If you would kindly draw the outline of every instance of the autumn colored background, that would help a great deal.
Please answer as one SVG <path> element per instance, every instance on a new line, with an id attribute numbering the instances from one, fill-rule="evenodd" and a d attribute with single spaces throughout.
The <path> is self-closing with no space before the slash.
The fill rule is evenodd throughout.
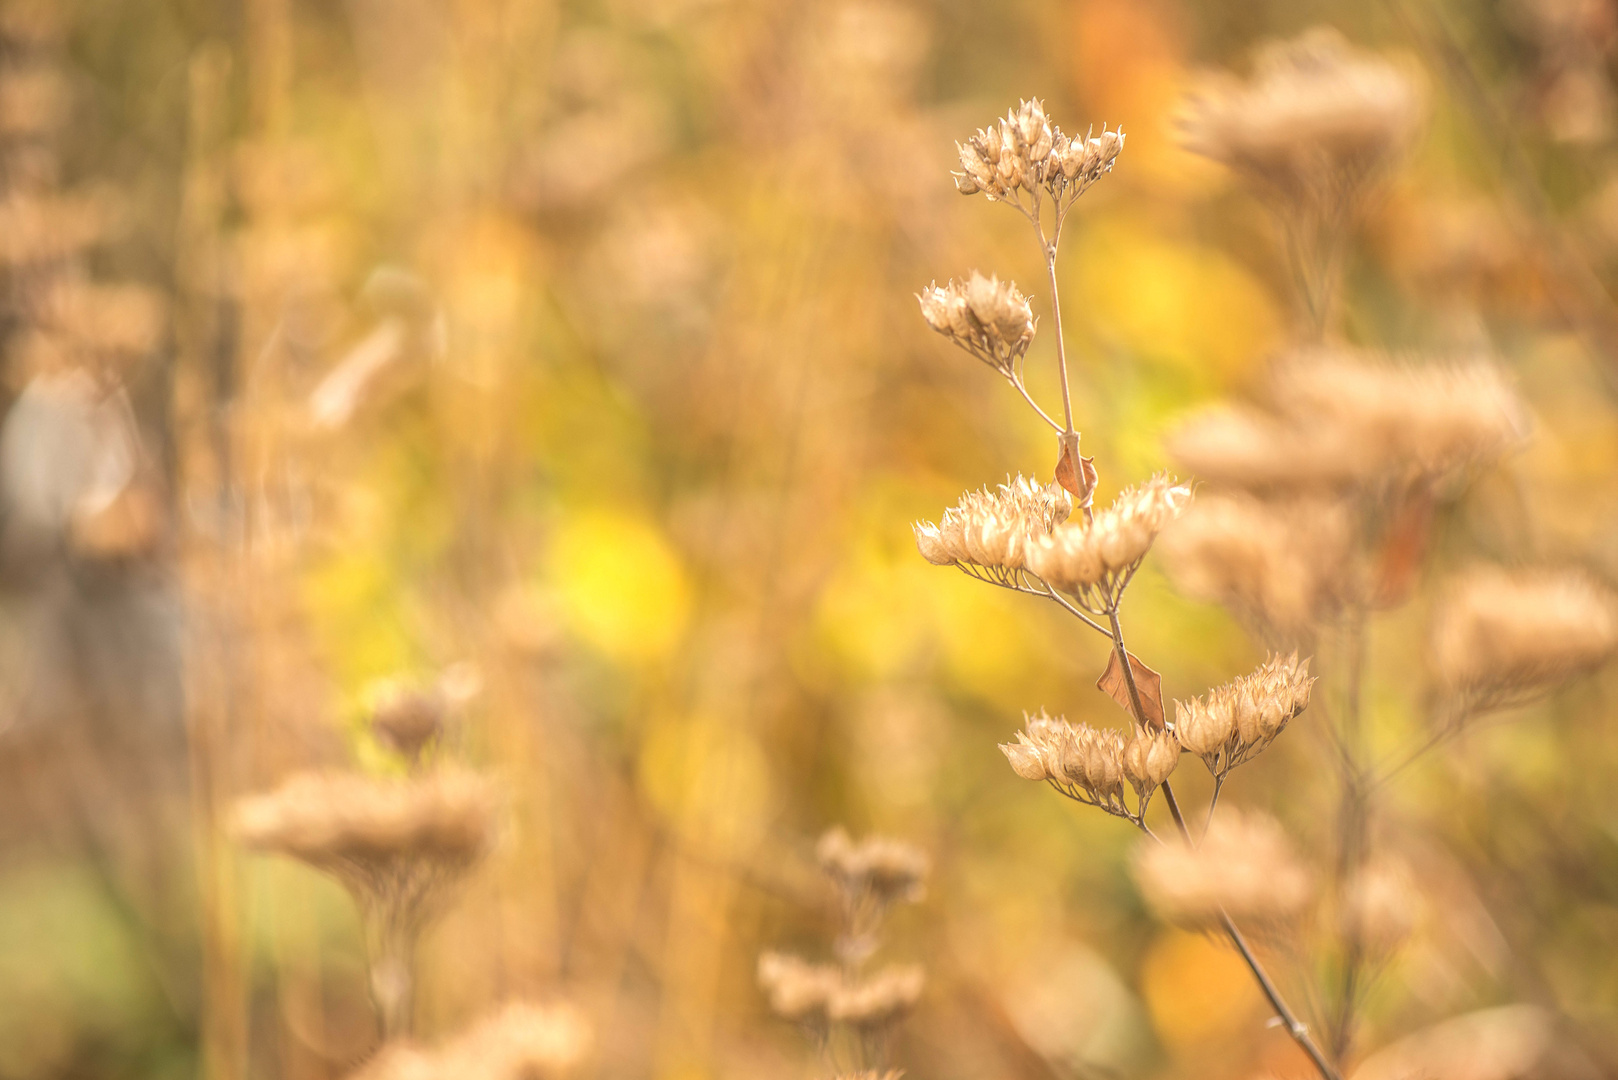
<path id="1" fill-rule="evenodd" d="M 499 849 L 424 945 L 420 1029 L 436 1039 L 513 994 L 574 1001 L 597 1028 L 592 1075 L 670 1079 L 821 1075 L 808 1044 L 768 1013 L 753 974 L 761 948 L 824 950 L 829 921 L 811 850 L 829 825 L 907 838 L 934 861 L 926 901 L 897 913 L 884 955 L 927 963 L 929 987 L 894 1049 L 911 1078 L 1305 1075 L 1231 950 L 1150 918 L 1127 871 L 1134 833 L 1017 780 L 997 750 L 1029 708 L 1117 724 L 1117 705 L 1093 688 L 1107 650 L 1060 613 L 921 560 L 909 524 L 1012 472 L 1048 478 L 1057 448 L 1012 393 L 926 328 L 913 294 L 976 268 L 1017 279 L 1047 325 L 1041 258 L 1015 215 L 954 192 L 955 141 L 1031 95 L 1069 132 L 1120 124 L 1129 138 L 1116 170 L 1080 202 L 1060 262 L 1078 425 L 1100 471 L 1100 502 L 1169 463 L 1162 435 L 1192 405 L 1248 390 L 1291 333 L 1284 272 L 1263 207 L 1217 166 L 1177 149 L 1171 119 L 1190 78 L 1209 65 L 1245 71 L 1254 45 L 1322 23 L 1424 68 L 1431 110 L 1419 145 L 1356 235 L 1345 279 L 1346 335 L 1389 350 L 1493 351 L 1533 410 L 1535 440 L 1437 522 L 1430 559 L 1477 546 L 1575 561 L 1618 578 L 1618 333 L 1618 112 L 1609 75 L 1618 16 L 1603 0 L 1389 0 L 1385 3 L 612 0 L 82 0 L 57 6 L 47 49 L 68 87 L 59 184 L 116 208 L 83 257 L 91 278 L 146 288 L 161 324 L 119 371 L 141 442 L 122 492 L 136 508 L 92 531 L 29 513 L 74 480 L 23 349 L 7 353 L 0 471 L 6 478 L 0 642 L 0 1078 L 339 1078 L 375 1045 L 357 919 L 336 885 L 291 862 L 242 852 L 223 828 L 231 801 L 309 765 L 396 769 L 363 725 L 367 687 L 381 677 L 470 679 L 452 753 L 501 777 L 511 799 Z M 1365 1039 L 1371 1047 L 1470 1009 L 1525 1002 L 1559 1017 L 1569 1077 L 1618 1072 L 1618 755 L 1608 675 L 1490 724 L 1400 778 L 1378 821 L 1425 870 L 1421 929 L 1375 984 Z M 1163 673 L 1165 697 L 1187 697 L 1256 663 L 1263 653 L 1221 609 L 1182 598 L 1150 559 L 1125 601 L 1132 649 Z M 1276 813 L 1309 851 L 1331 828 L 1325 748 L 1307 713 L 1224 797 Z M 1397 741 L 1419 714 L 1425 607 L 1373 630 L 1371 736 Z M 1031 389 L 1054 400 L 1053 344 L 1044 332 L 1029 355 Z"/>

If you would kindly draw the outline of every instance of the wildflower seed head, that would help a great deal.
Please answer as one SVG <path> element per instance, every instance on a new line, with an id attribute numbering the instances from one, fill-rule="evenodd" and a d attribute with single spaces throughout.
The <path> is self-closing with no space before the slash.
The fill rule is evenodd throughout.
<path id="1" fill-rule="evenodd" d="M 1025 718 L 1024 730 L 1017 733 L 1017 741 L 999 746 L 1017 775 L 1030 780 L 1054 782 L 1073 797 L 1127 817 L 1135 816 L 1122 801 L 1126 779 L 1143 801 L 1173 769 L 1179 751 L 1170 739 L 1166 744 L 1151 736 L 1141 736 L 1134 742 L 1127 742 L 1123 733 L 1114 729 L 1096 729 L 1084 723 L 1076 726 L 1042 712 Z"/>
<path id="2" fill-rule="evenodd" d="M 1260 923 L 1285 921 L 1298 915 L 1313 897 L 1313 882 L 1278 823 L 1262 814 L 1225 809 L 1213 819 L 1201 844 L 1194 848 L 1178 840 L 1149 844 L 1138 849 L 1132 870 L 1149 905 L 1164 921 L 1192 927 L 1216 926 L 1223 911 L 1238 921 Z"/>
<path id="3" fill-rule="evenodd" d="M 966 493 L 956 507 L 947 510 L 937 525 L 925 521 L 914 525 L 918 548 L 926 559 L 935 565 L 965 564 L 1007 570 L 1021 570 L 1024 566 L 1024 555 L 1028 540 L 1046 535 L 1069 516 L 1072 504 L 1070 495 L 1056 483 L 1042 486 L 1020 475 L 992 492 L 987 489 Z"/>
<path id="4" fill-rule="evenodd" d="M 1080 139 L 1068 137 L 1049 121 L 1041 102 L 1027 99 L 998 122 L 980 130 L 957 148 L 962 171 L 954 174 L 957 190 L 966 195 L 983 194 L 992 201 L 1017 202 L 1019 191 L 1046 191 L 1061 204 L 1070 202 L 1111 169 L 1123 147 L 1124 133 L 1103 128 L 1102 135 Z"/>
<path id="5" fill-rule="evenodd" d="M 1332 614 L 1343 603 L 1366 592 L 1355 557 L 1353 517 L 1345 500 L 1314 496 L 1260 499 L 1243 494 L 1201 496 L 1189 512 L 1161 537 L 1165 565 L 1174 581 L 1190 595 L 1226 604 L 1240 614 L 1283 636 L 1296 635 Z"/>
<path id="6" fill-rule="evenodd" d="M 922 898 L 929 863 L 925 854 L 913 846 L 898 840 L 880 836 L 870 836 L 859 842 L 853 841 L 845 830 L 840 827 L 830 830 L 821 837 L 816 846 L 816 856 L 822 870 L 850 898 L 869 897 L 882 907 L 900 901 L 913 902 Z"/>
<path id="7" fill-rule="evenodd" d="M 1190 489 L 1161 474 L 1143 484 L 1123 492 L 1109 508 L 1096 514 L 1091 522 L 1075 521 L 1053 528 L 1048 534 L 1029 538 L 1023 560 L 1026 568 L 1053 587 L 1071 593 L 1092 610 L 1108 610 L 1115 606 L 1122 590 L 1164 527 L 1181 514 L 1190 500 Z"/>
<path id="8" fill-rule="evenodd" d="M 413 687 L 397 679 L 389 679 L 373 684 L 367 696 L 372 700 L 370 725 L 378 740 L 413 763 L 419 762 L 423 753 L 439 736 L 444 726 L 446 706 L 443 696 L 434 690 Z"/>
<path id="9" fill-rule="evenodd" d="M 1308 670 L 1309 662 L 1293 655 L 1272 657 L 1252 673 L 1210 690 L 1206 696 L 1175 704 L 1176 719 L 1174 733 L 1182 747 L 1202 758 L 1213 776 L 1222 779 L 1232 769 L 1260 753 L 1307 707 L 1313 682 Z"/>
<path id="10" fill-rule="evenodd" d="M 1549 689 L 1560 681 L 1606 663 L 1618 645 L 1618 616 L 1611 593 L 1582 575 L 1569 572 L 1535 571 L 1512 572 L 1497 568 L 1481 568 L 1470 572 L 1454 585 L 1436 617 L 1432 637 L 1432 653 L 1437 674 L 1450 691 L 1480 706 L 1518 700 Z"/>
<path id="11" fill-rule="evenodd" d="M 807 1022 L 824 1021 L 833 998 L 842 988 L 842 977 L 839 969 L 831 965 L 811 963 L 795 956 L 771 951 L 760 954 L 757 971 L 759 984 L 764 989 L 772 1010 L 784 1019 Z"/>
<path id="12" fill-rule="evenodd" d="M 865 1030 L 880 1029 L 893 1023 L 912 1008 L 919 999 L 925 984 L 924 970 L 918 965 L 891 965 L 858 982 L 844 983 L 836 988 L 830 996 L 827 1006 L 828 1018 Z"/>
<path id="13" fill-rule="evenodd" d="M 918 296 L 923 317 L 932 328 L 972 355 L 1009 377 L 1016 375 L 1016 368 L 1033 340 L 1036 324 L 1029 301 L 1011 282 L 1002 282 L 995 276 L 985 278 L 975 270 L 966 282 L 952 281 L 942 288 L 932 284 Z"/>
<path id="14" fill-rule="evenodd" d="M 440 1048 L 431 1050 L 401 1043 L 392 1044 L 371 1060 L 352 1080 L 453 1080 L 464 1077 L 476 1077 L 480 1080 L 531 1080 L 564 1075 L 586 1058 L 593 1042 L 593 1030 L 582 1014 L 571 1006 L 511 1003 Z"/>
<path id="15" fill-rule="evenodd" d="M 1179 121 L 1182 144 L 1190 151 L 1217 160 L 1287 198 L 1320 199 L 1357 195 L 1364 183 L 1397 158 L 1412 141 L 1424 113 L 1424 88 L 1412 72 L 1380 57 L 1354 50 L 1336 31 L 1319 27 L 1292 41 L 1274 44 L 1259 54 L 1252 78 L 1245 83 L 1225 75 L 1209 78 L 1188 100 Z"/>

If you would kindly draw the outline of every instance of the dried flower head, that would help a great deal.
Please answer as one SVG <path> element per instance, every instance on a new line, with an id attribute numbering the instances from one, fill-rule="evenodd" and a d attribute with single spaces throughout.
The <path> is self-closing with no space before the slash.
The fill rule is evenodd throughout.
<path id="1" fill-rule="evenodd" d="M 999 746 L 1015 772 L 1026 780 L 1046 781 L 1070 798 L 1139 824 L 1154 791 L 1169 776 L 1178 760 L 1178 748 L 1159 734 L 1139 733 L 1127 742 L 1123 733 L 1114 729 L 1097 729 L 1085 724 L 1075 726 L 1060 718 L 1053 718 L 1043 712 L 1025 718 L 1024 730 L 1017 732 L 1017 741 Z M 1126 798 L 1126 783 L 1135 790 L 1136 802 L 1132 808 Z"/>
<path id="2" fill-rule="evenodd" d="M 1187 702 L 1176 701 L 1174 732 L 1181 746 L 1202 759 L 1215 778 L 1221 781 L 1232 769 L 1262 752 L 1308 704 L 1313 680 L 1308 673 L 1309 660 L 1300 661 L 1295 652 L 1287 657 L 1273 657 L 1251 674 L 1236 679 Z"/>
<path id="3" fill-rule="evenodd" d="M 825 1023 L 832 998 L 841 991 L 843 982 L 840 970 L 836 966 L 812 963 L 792 955 L 771 951 L 760 954 L 757 971 L 758 980 L 767 995 L 772 1011 L 783 1018 L 808 1024 Z"/>
<path id="4" fill-rule="evenodd" d="M 1204 496 L 1160 538 L 1165 565 L 1174 581 L 1190 595 L 1227 605 L 1242 616 L 1283 635 L 1293 635 L 1329 616 L 1341 603 L 1364 592 L 1354 554 L 1354 524 L 1347 505 L 1339 498 L 1311 497 L 1265 501 L 1241 494 Z"/>
<path id="5" fill-rule="evenodd" d="M 842 891 L 853 896 L 868 894 L 881 903 L 914 902 L 922 897 L 929 865 L 926 855 L 914 846 L 895 839 L 879 836 L 870 836 L 858 842 L 853 841 L 844 829 L 837 827 L 826 832 L 816 844 L 816 855 L 821 868 Z"/>
<path id="6" fill-rule="evenodd" d="M 1618 617 L 1610 593 L 1581 574 L 1545 571 L 1513 572 L 1488 566 L 1468 572 L 1453 588 L 1436 617 L 1432 637 L 1433 663 L 1444 684 L 1476 708 L 1522 700 L 1567 678 L 1605 663 L 1618 645 Z"/>
<path id="7" fill-rule="evenodd" d="M 1280 824 L 1260 813 L 1226 810 L 1214 819 L 1200 845 L 1194 848 L 1180 841 L 1144 844 L 1138 851 L 1133 868 L 1137 882 L 1152 909 L 1167 922 L 1196 927 L 1217 926 L 1222 912 L 1239 921 L 1276 922 L 1298 915 L 1311 899 L 1314 885 L 1306 868 L 1298 861 Z"/>
<path id="8" fill-rule="evenodd" d="M 593 1030 L 581 1013 L 567 1005 L 540 1006 L 528 1003 L 512 1003 L 435 1051 L 399 1043 L 385 1050 L 353 1076 L 353 1080 L 460 1080 L 474 1076 L 480 1080 L 532 1080 L 565 1074 L 585 1059 L 593 1043 Z"/>
<path id="9" fill-rule="evenodd" d="M 1074 595 L 1082 605 L 1095 612 L 1114 611 L 1125 587 L 1151 547 L 1159 532 L 1182 512 L 1190 500 L 1191 490 L 1161 473 L 1145 483 L 1122 492 L 1110 508 L 1095 514 L 1091 522 L 1075 521 L 1054 528 L 1048 535 L 1030 538 L 1024 558 L 1026 568 L 1053 587 Z"/>
<path id="10" fill-rule="evenodd" d="M 448 771 L 400 781 L 345 774 L 303 774 L 294 776 L 273 793 L 239 800 L 234 817 L 234 832 L 247 846 L 289 855 L 337 877 L 351 890 L 362 909 L 415 927 L 432 914 L 448 889 L 489 852 L 494 836 L 496 797 L 492 785 L 484 777 L 465 771 Z"/>
<path id="11" fill-rule="evenodd" d="M 931 285 L 917 296 L 924 318 L 931 327 L 961 348 L 1009 378 L 1018 378 L 1018 368 L 1033 339 L 1037 323 L 1028 300 L 1011 281 L 1003 282 L 993 276 L 986 278 L 975 270 L 966 282 L 951 281 L 944 287 Z"/>
<path id="12" fill-rule="evenodd" d="M 893 1023 L 913 1007 L 919 999 L 925 983 L 924 969 L 919 965 L 909 964 L 888 966 L 868 977 L 841 985 L 830 997 L 827 1010 L 830 1019 L 864 1030 L 881 1029 Z"/>
<path id="13" fill-rule="evenodd" d="M 446 713 L 446 701 L 436 688 L 419 688 L 395 677 L 372 684 L 366 695 L 371 703 L 370 726 L 378 740 L 413 763 L 418 763 L 427 747 L 438 738 L 443 729 Z"/>
<path id="14" fill-rule="evenodd" d="M 1498 368 L 1484 363 L 1411 365 L 1382 362 L 1338 348 L 1300 353 L 1276 370 L 1276 397 L 1297 425 L 1334 433 L 1333 445 L 1350 448 L 1359 476 L 1441 476 L 1461 469 L 1488 464 L 1522 441 L 1527 431 L 1527 412 Z"/>
<path id="15" fill-rule="evenodd" d="M 1072 507 L 1071 496 L 1056 483 L 1042 486 L 1020 475 L 991 492 L 987 489 L 965 493 L 956 507 L 947 510 L 937 525 L 925 521 L 914 526 L 919 551 L 934 565 L 964 564 L 1002 572 L 1022 570 L 1024 566 L 1024 553 L 1028 540 L 1046 535 L 1067 519 Z"/>
<path id="16" fill-rule="evenodd" d="M 1103 129 L 1101 135 L 1072 140 L 1050 123 L 1039 100 L 1025 100 L 1003 119 L 980 130 L 964 144 L 957 144 L 962 172 L 954 174 L 958 191 L 968 195 L 982 193 L 991 200 L 1020 204 L 1019 191 L 1048 193 L 1057 204 L 1059 213 L 1112 167 L 1125 142 L 1123 132 Z"/>
<path id="17" fill-rule="evenodd" d="M 1411 142 L 1424 112 L 1424 91 L 1413 72 L 1382 58 L 1355 50 L 1335 31 L 1319 27 L 1291 41 L 1272 44 L 1258 55 L 1252 79 L 1244 83 L 1228 76 L 1212 76 L 1190 97 L 1179 123 L 1183 145 L 1192 152 L 1217 160 L 1290 198 L 1303 199 L 1352 194 L 1359 185 L 1397 158 Z"/>
<path id="18" fill-rule="evenodd" d="M 1182 467 L 1202 479 L 1250 489 L 1337 487 L 1349 485 L 1361 477 L 1362 460 L 1338 430 L 1294 424 L 1291 420 L 1244 407 L 1217 405 L 1199 410 L 1178 424 L 1166 439 L 1169 452 Z"/>

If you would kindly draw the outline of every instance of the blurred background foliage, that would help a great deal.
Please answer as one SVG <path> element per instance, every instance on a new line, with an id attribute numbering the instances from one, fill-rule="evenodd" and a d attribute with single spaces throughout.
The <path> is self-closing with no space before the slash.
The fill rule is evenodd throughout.
<path id="1" fill-rule="evenodd" d="M 926 565 L 909 524 L 1012 472 L 1048 477 L 1056 449 L 1010 394 L 927 331 L 912 295 L 931 280 L 991 269 L 1040 294 L 1040 258 L 1014 216 L 953 192 L 954 142 L 1028 95 L 1068 130 L 1121 124 L 1129 140 L 1117 170 L 1078 207 L 1061 263 L 1078 422 L 1101 470 L 1101 500 L 1168 463 L 1161 435 L 1191 405 L 1249 391 L 1290 332 L 1285 277 L 1263 208 L 1219 169 L 1176 148 L 1171 117 L 1190 76 L 1205 65 L 1245 69 L 1255 44 L 1328 22 L 1360 45 L 1415 57 L 1430 78 L 1431 114 L 1418 150 L 1354 240 L 1345 295 L 1350 338 L 1389 350 L 1496 351 L 1536 414 L 1535 441 L 1439 522 L 1439 566 L 1482 553 L 1573 560 L 1618 577 L 1618 351 L 1568 262 L 1618 285 L 1618 180 L 1610 64 L 1618 15 L 1604 0 L 1395 0 L 1375 4 L 1132 0 L 776 0 L 344 0 L 42 0 L 43 52 L 68 89 L 52 190 L 104 192 L 119 223 L 73 255 L 88 280 L 140 284 L 164 302 L 162 330 L 105 376 L 127 395 L 150 515 L 92 542 L 60 521 L 34 521 L 8 487 L 0 744 L 0 1077 L 343 1076 L 374 1044 L 357 920 L 334 886 L 303 868 L 237 853 L 220 829 L 229 800 L 312 764 L 399 769 L 363 724 L 372 680 L 475 670 L 479 687 L 447 751 L 496 772 L 512 797 L 501 850 L 426 945 L 421 1027 L 436 1038 L 514 993 L 570 998 L 595 1021 L 601 1076 L 813 1075 L 808 1045 L 767 1012 L 753 976 L 763 946 L 824 950 L 828 916 L 812 870 L 812 839 L 832 823 L 909 838 L 935 860 L 927 901 L 898 915 L 888 953 L 928 963 L 930 986 L 895 1055 L 915 1078 L 1303 1075 L 1303 1065 L 1227 948 L 1148 919 L 1128 875 L 1129 830 L 1016 781 L 996 749 L 1029 708 L 1112 725 L 1117 706 L 1093 689 L 1106 651 L 1055 611 Z M 1428 922 L 1375 986 L 1369 1047 L 1470 1008 L 1531 1001 L 1561 1018 L 1581 1076 L 1618 1071 L 1618 814 L 1610 678 L 1594 679 L 1468 738 L 1401 778 L 1376 825 L 1423 865 Z M 1262 652 L 1220 609 L 1184 600 L 1149 563 L 1125 603 L 1132 645 L 1183 698 L 1254 664 Z M 1308 848 L 1331 827 L 1325 746 L 1306 716 L 1227 796 L 1278 813 Z M 1421 603 L 1373 630 L 1373 737 L 1392 747 L 1421 723 Z M 6 372 L 8 478 L 62 453 L 24 407 L 39 378 L 13 308 Z M 1031 390 L 1054 400 L 1049 332 L 1030 353 Z"/>

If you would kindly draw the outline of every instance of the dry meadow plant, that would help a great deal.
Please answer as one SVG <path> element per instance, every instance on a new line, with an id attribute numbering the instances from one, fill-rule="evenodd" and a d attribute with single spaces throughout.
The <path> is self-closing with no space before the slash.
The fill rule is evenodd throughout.
<path id="1" fill-rule="evenodd" d="M 856 843 L 841 826 L 824 833 L 816 847 L 817 862 L 835 894 L 839 925 L 832 947 L 837 963 L 817 963 L 772 950 L 759 956 L 756 975 L 774 1013 L 797 1024 L 839 1076 L 874 1076 L 887 1065 L 897 1025 L 916 1004 L 925 985 L 925 970 L 918 964 L 891 964 L 871 972 L 866 965 L 880 946 L 883 921 L 893 905 L 921 900 L 929 866 L 925 854 L 910 845 L 888 837 L 870 836 Z"/>
<path id="2" fill-rule="evenodd" d="M 1201 755 L 1220 784 L 1231 769 L 1261 752 L 1308 703 L 1312 678 L 1295 656 L 1273 659 L 1253 674 L 1180 708 L 1173 723 L 1165 718 L 1158 675 L 1127 651 L 1120 616 L 1125 591 L 1160 533 L 1187 510 L 1192 491 L 1163 475 L 1126 490 L 1104 511 L 1091 508 L 1098 475 L 1092 460 L 1080 456 L 1068 382 L 1056 264 L 1063 222 L 1080 194 L 1112 168 L 1125 141 L 1121 131 L 1072 141 L 1049 122 L 1039 101 L 1027 101 L 960 147 L 959 191 L 1012 205 L 1033 225 L 1049 274 L 1063 423 L 1031 400 L 1018 367 L 1034 331 L 1029 303 L 1014 286 L 974 274 L 965 285 L 930 288 L 919 297 L 928 325 L 1005 376 L 1059 439 L 1054 482 L 1044 489 L 1021 477 L 994 492 L 971 492 L 937 524 L 916 525 L 917 546 L 930 563 L 955 566 L 977 579 L 1054 601 L 1111 642 L 1112 654 L 1097 687 L 1112 696 L 1134 721 L 1129 731 L 1071 725 L 1040 712 L 1002 749 L 1017 776 L 1046 783 L 1066 797 L 1127 820 L 1160 845 L 1146 818 L 1152 796 L 1160 790 L 1178 834 L 1148 873 L 1158 895 L 1199 913 L 1233 941 L 1284 1028 L 1328 1080 L 1340 1074 L 1266 971 L 1233 919 L 1256 909 L 1255 895 L 1291 903 L 1308 892 L 1304 881 L 1270 894 L 1285 846 L 1275 829 L 1251 822 L 1212 834 L 1205 854 L 1223 865 L 1210 868 L 1196 845 L 1169 779 L 1184 748 Z M 1072 504 L 1081 516 L 1067 521 Z"/>
<path id="3" fill-rule="evenodd" d="M 370 985 L 385 1040 L 407 1036 L 412 1028 L 416 986 L 415 960 L 420 932 L 448 904 L 461 880 L 487 855 L 495 836 L 497 797 L 488 779 L 463 770 L 447 770 L 396 780 L 353 774 L 299 774 L 272 793 L 246 798 L 236 806 L 235 833 L 249 847 L 290 856 L 336 878 L 350 893 L 360 911 L 370 955 Z"/>
<path id="4" fill-rule="evenodd" d="M 1440 590 L 1431 632 L 1427 722 L 1402 751 L 1373 755 L 1368 730 L 1367 640 L 1374 619 L 1410 604 L 1423 585 L 1436 518 L 1476 479 L 1526 442 L 1528 413 L 1510 380 L 1486 358 L 1393 358 L 1327 341 L 1328 313 L 1337 307 L 1344 231 L 1417 126 L 1421 84 L 1392 64 L 1352 52 L 1334 35 L 1316 32 L 1266 53 L 1252 86 L 1219 80 L 1194 100 L 1184 130 L 1187 147 L 1233 166 L 1267 202 L 1282 191 L 1289 260 L 1300 280 L 1297 315 L 1318 343 L 1292 349 L 1271 366 L 1266 406 L 1219 404 L 1187 418 L 1167 441 L 1172 455 L 1207 485 L 1198 503 L 1163 539 L 1167 566 L 1186 592 L 1226 605 L 1257 638 L 1273 647 L 1315 652 L 1329 689 L 1324 720 L 1340 785 L 1330 873 L 1321 899 L 1329 944 L 1317 959 L 1330 982 L 1322 1008 L 1325 1059 L 1340 1067 L 1353 1051 L 1368 985 L 1410 928 L 1419 875 L 1372 847 L 1375 794 L 1406 767 L 1486 713 L 1526 702 L 1609 660 L 1617 644 L 1614 597 L 1588 576 L 1566 570 L 1475 568 Z M 1234 914 L 1251 890 L 1250 878 L 1229 859 L 1230 880 L 1222 880 L 1200 862 L 1221 835 L 1217 821 L 1196 853 L 1144 852 L 1137 863 L 1143 888 L 1167 917 L 1184 919 L 1202 895 L 1200 880 L 1227 891 L 1224 909 Z M 1244 759 L 1243 736 L 1223 715 L 1236 697 L 1249 712 L 1264 696 L 1230 686 L 1182 707 L 1175 728 L 1182 745 L 1204 759 L 1218 795 L 1228 768 Z M 1248 846 L 1268 860 L 1275 881 L 1293 880 L 1273 834 Z M 1250 724 L 1253 736 L 1265 731 L 1262 704 Z"/>

